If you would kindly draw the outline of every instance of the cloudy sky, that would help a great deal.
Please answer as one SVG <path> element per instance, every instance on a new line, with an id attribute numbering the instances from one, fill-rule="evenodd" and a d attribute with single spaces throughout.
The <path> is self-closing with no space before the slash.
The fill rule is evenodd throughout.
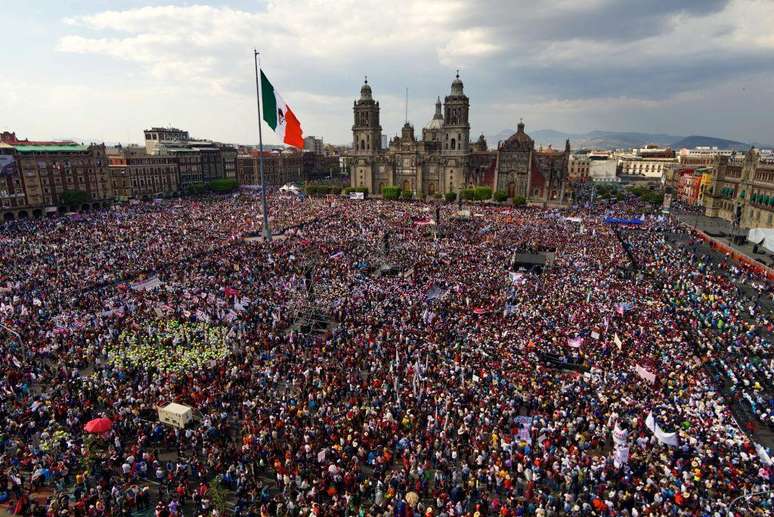
<path id="1" fill-rule="evenodd" d="M 141 141 L 143 127 L 170 124 L 190 130 L 194 136 L 241 143 L 256 142 L 257 131 L 252 47 L 262 50 L 262 67 L 301 120 L 305 134 L 322 135 L 328 143 L 349 142 L 353 103 L 366 73 L 382 108 L 382 125 L 386 134 L 395 135 L 403 121 L 405 88 L 409 88 L 409 119 L 419 128 L 432 117 L 435 97 L 446 95 L 458 67 L 471 105 L 472 133 L 492 134 L 514 126 L 521 116 L 529 128 L 581 132 L 598 129 L 710 135 L 748 141 L 774 142 L 774 0 L 541 0 L 248 0 L 156 3 L 145 0 L 0 0 L 5 45 L 0 84 L 0 130 L 10 129 L 32 138 L 76 137 L 112 141 Z"/>

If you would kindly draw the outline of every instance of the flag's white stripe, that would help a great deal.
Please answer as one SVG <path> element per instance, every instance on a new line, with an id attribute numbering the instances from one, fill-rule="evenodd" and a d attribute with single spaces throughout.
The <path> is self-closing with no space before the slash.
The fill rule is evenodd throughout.
<path id="1" fill-rule="evenodd" d="M 278 112 L 277 117 L 277 126 L 275 129 L 276 134 L 278 135 L 281 142 L 284 142 L 286 126 L 285 115 L 287 112 L 287 108 L 286 104 L 284 100 L 276 90 L 274 92 L 275 100 Z M 284 116 L 280 117 L 279 115 L 280 110 Z"/>

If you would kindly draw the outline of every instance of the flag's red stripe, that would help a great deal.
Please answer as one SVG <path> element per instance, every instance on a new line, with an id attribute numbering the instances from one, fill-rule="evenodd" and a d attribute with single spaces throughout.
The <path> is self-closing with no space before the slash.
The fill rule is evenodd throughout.
<path id="1" fill-rule="evenodd" d="M 284 139 L 284 143 L 299 148 L 303 148 L 304 146 L 301 124 L 291 109 L 286 104 L 286 123 Z"/>

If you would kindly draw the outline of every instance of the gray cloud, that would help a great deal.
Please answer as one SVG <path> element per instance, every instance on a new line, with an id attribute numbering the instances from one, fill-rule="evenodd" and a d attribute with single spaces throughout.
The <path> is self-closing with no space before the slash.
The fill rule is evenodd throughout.
<path id="1" fill-rule="evenodd" d="M 558 6 L 549 2 L 485 0 L 471 3 L 456 25 L 461 29 L 475 25 L 495 29 L 499 38 L 509 38 L 521 44 L 530 44 L 579 39 L 598 41 L 630 41 L 650 37 L 671 29 L 677 16 L 704 16 L 722 11 L 731 0 L 607 0 L 592 2 L 559 2 Z M 530 48 L 526 46 L 520 50 L 528 53 Z"/>
<path id="2" fill-rule="evenodd" d="M 733 83 L 774 77 L 773 3 L 763 0 L 561 0 L 536 2 L 523 0 L 406 0 L 384 4 L 383 0 L 342 0 L 331 3 L 302 0 L 287 0 L 268 4 L 241 3 L 236 6 L 138 6 L 70 18 L 56 44 L 64 60 L 78 58 L 112 70 L 123 70 L 134 89 L 170 90 L 175 100 L 154 99 L 153 105 L 169 112 L 151 115 L 196 124 L 181 98 L 212 98 L 212 102 L 200 107 L 202 119 L 227 132 L 217 138 L 247 141 L 254 134 L 251 46 L 262 45 L 265 70 L 301 117 L 307 131 L 337 142 L 348 142 L 352 103 L 366 73 L 382 106 L 384 131 L 392 135 L 402 123 L 404 88 L 410 89 L 409 117 L 419 128 L 432 114 L 434 98 L 447 94 L 456 67 L 460 67 L 472 108 L 473 131 L 492 133 L 513 125 L 513 117 L 527 112 L 540 127 L 574 130 L 605 128 L 594 124 L 618 123 L 617 129 L 675 132 L 674 127 L 688 125 L 691 118 L 676 120 L 677 102 L 708 110 L 711 102 L 723 104 L 727 118 L 740 134 L 731 136 L 750 139 L 762 127 L 774 130 L 774 121 L 748 124 L 742 90 Z M 107 79 L 120 85 L 122 78 L 113 74 Z M 116 100 L 120 102 L 121 88 L 115 89 Z"/>

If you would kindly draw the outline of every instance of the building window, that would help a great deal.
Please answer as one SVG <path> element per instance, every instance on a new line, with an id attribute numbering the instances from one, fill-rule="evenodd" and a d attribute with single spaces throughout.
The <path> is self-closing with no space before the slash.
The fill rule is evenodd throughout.
<path id="1" fill-rule="evenodd" d="M 456 148 L 456 143 L 454 138 L 452 138 L 450 142 L 450 146 L 451 150 L 455 150 Z"/>

